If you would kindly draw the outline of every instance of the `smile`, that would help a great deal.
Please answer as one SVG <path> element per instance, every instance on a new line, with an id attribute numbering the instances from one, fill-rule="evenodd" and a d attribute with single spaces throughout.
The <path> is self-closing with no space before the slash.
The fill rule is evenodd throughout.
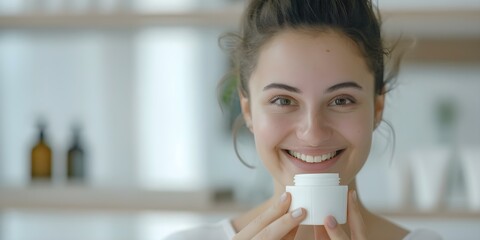
<path id="1" fill-rule="evenodd" d="M 297 152 L 291 151 L 292 150 L 287 150 L 288 154 L 298 159 L 308 163 L 319 163 L 333 158 L 338 155 L 341 151 L 341 150 L 328 153 L 316 156 L 308 155 Z"/>

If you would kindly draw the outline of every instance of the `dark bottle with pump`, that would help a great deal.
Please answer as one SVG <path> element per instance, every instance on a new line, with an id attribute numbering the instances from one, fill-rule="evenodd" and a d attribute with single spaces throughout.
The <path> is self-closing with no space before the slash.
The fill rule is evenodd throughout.
<path id="1" fill-rule="evenodd" d="M 72 144 L 69 149 L 67 155 L 67 178 L 70 180 L 85 180 L 85 170 L 86 166 L 84 149 L 81 143 L 80 128 L 77 126 L 73 128 L 73 139 Z"/>
<path id="2" fill-rule="evenodd" d="M 31 179 L 34 180 L 42 179 L 45 180 L 50 180 L 52 176 L 52 153 L 51 149 L 46 141 L 45 131 L 46 127 L 44 123 L 39 123 L 37 127 L 38 127 L 38 141 L 34 146 L 31 151 Z"/>

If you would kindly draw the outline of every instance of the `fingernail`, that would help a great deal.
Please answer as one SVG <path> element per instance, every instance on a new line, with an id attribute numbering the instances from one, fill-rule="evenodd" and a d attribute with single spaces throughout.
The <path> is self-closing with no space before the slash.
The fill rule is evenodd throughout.
<path id="1" fill-rule="evenodd" d="M 332 216 L 328 216 L 327 219 L 327 224 L 326 222 L 327 227 L 329 227 L 331 229 L 335 228 L 337 224 L 337 223 L 336 219 Z"/>
<path id="2" fill-rule="evenodd" d="M 287 194 L 285 192 L 281 195 L 280 200 L 280 202 L 285 202 L 286 198 L 287 200 Z"/>
<path id="3" fill-rule="evenodd" d="M 353 190 L 352 195 L 354 201 L 357 202 L 358 201 L 358 197 L 357 196 L 356 190 Z"/>
<path id="4" fill-rule="evenodd" d="M 295 210 L 291 213 L 291 215 L 293 218 L 297 218 L 301 216 L 302 214 L 302 210 L 303 209 L 299 208 Z"/>

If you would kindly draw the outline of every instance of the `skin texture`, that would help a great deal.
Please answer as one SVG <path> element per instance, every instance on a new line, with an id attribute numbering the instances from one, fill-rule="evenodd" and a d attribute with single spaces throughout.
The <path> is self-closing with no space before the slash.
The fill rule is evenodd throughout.
<path id="1" fill-rule="evenodd" d="M 354 42 L 340 33 L 334 31 L 294 30 L 283 30 L 261 48 L 257 65 L 250 78 L 248 86 L 248 97 L 240 94 L 241 106 L 245 121 L 254 137 L 256 148 L 264 165 L 274 179 L 275 190 L 272 198 L 256 208 L 233 220 L 233 225 L 239 233 L 235 239 L 295 239 L 313 238 L 320 239 L 368 239 L 376 239 L 371 236 L 386 237 L 371 223 L 379 224 L 388 230 L 388 240 L 397 235 L 399 240 L 408 232 L 368 212 L 361 204 L 356 194 L 355 176 L 363 166 L 369 154 L 374 129 L 382 117 L 384 102 L 384 95 L 375 95 L 373 74 L 367 66 L 361 52 Z M 293 175 L 300 173 L 339 173 L 342 185 L 348 185 L 350 190 L 348 201 L 348 224 L 341 226 L 336 224 L 333 217 L 325 219 L 325 226 L 311 227 L 298 225 L 305 216 L 305 210 L 287 212 L 292 196 L 284 194 L 286 185 L 293 185 Z M 338 153 L 335 157 L 322 163 L 308 164 L 303 163 L 291 155 L 290 151 L 312 156 L 319 156 L 329 153 Z"/>

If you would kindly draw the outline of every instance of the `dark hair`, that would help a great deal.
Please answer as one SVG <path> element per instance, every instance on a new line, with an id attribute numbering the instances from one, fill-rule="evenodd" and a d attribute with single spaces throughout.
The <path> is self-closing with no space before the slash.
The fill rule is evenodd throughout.
<path id="1" fill-rule="evenodd" d="M 344 35 L 355 42 L 363 55 L 367 65 L 374 75 L 375 85 L 375 94 L 381 95 L 388 91 L 398 72 L 400 61 L 400 56 L 394 63 L 390 73 L 385 76 L 385 68 L 384 59 L 390 56 L 391 51 L 384 46 L 381 34 L 381 20 L 378 8 L 373 6 L 371 0 L 251 0 L 241 20 L 240 34 L 230 33 L 225 35 L 220 38 L 221 45 L 228 50 L 233 62 L 233 68 L 231 72 L 223 81 L 237 81 L 236 87 L 244 96 L 249 97 L 248 81 L 256 66 L 260 49 L 277 34 L 287 29 L 314 31 L 334 31 Z M 244 164 L 248 166 L 239 155 L 236 145 L 236 133 L 243 122 L 243 118 L 239 116 L 234 126 L 234 141 L 236 154 Z"/>

